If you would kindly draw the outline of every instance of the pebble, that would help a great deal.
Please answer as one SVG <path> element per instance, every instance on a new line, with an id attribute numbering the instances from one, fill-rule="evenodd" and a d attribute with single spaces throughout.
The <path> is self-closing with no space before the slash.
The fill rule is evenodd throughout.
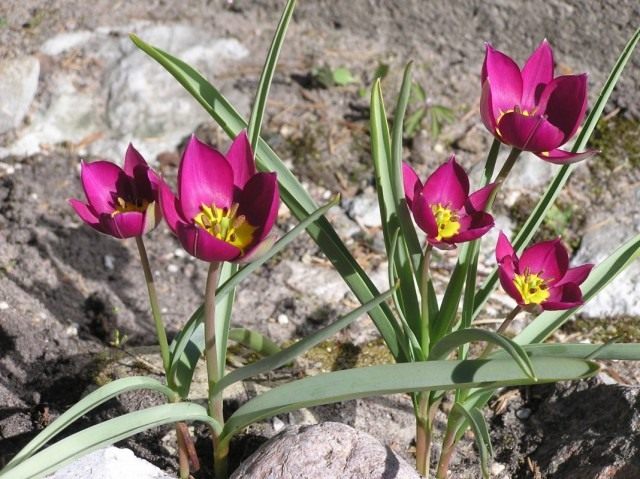
<path id="1" fill-rule="evenodd" d="M 107 254 L 108 255 L 105 255 L 103 259 L 105 268 L 109 270 L 114 270 L 115 266 L 115 257 L 111 255 Z"/>
<path id="2" fill-rule="evenodd" d="M 174 274 L 179 272 L 179 266 L 175 264 L 169 264 L 167 267 L 167 271 L 170 273 Z"/>
<path id="3" fill-rule="evenodd" d="M 1 301 L 3 302 L 0 302 L 0 310 L 5 310 L 9 308 L 9 304 L 5 301 Z"/>
<path id="4" fill-rule="evenodd" d="M 285 325 L 289 323 L 289 319 L 287 315 L 285 314 L 279 314 L 277 318 L 277 320 L 278 324 Z"/>
<path id="5" fill-rule="evenodd" d="M 524 420 L 528 419 L 531 415 L 532 413 L 531 409 L 527 408 L 520 408 L 516 413 L 516 415 L 519 419 Z"/>

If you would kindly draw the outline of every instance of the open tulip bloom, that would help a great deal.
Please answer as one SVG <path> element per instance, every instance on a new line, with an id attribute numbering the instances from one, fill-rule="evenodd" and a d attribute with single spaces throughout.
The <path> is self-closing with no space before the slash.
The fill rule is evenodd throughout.
<path id="1" fill-rule="evenodd" d="M 567 251 L 559 238 L 555 240 L 540 242 L 528 247 L 519 258 L 506 236 L 501 231 L 496 248 L 496 258 L 498 262 L 499 278 L 504 290 L 523 308 L 534 308 L 539 307 L 544 310 L 562 310 L 574 308 L 583 304 L 583 300 L 580 286 L 587 278 L 593 266 L 591 263 L 569 269 L 569 260 Z"/>
<path id="2" fill-rule="evenodd" d="M 482 89 L 480 109 L 482 121 L 489 131 L 499 140 L 518 149 L 532 152 L 544 160 L 560 164 L 575 162 L 595 154 L 595 152 L 571 153 L 558 148 L 572 138 L 584 118 L 587 98 L 587 74 L 554 77 L 554 63 L 552 49 L 547 41 L 543 40 L 526 62 L 521 71 L 518 66 L 511 58 L 487 44 L 485 57 L 481 75 Z"/>
<path id="3" fill-rule="evenodd" d="M 483 236 L 494 224 L 493 216 L 483 211 L 496 185 L 491 184 L 469 195 L 470 186 L 468 176 L 452 155 L 448 161 L 436 169 L 423 185 L 413 168 L 405 162 L 403 166 L 403 178 L 406 201 L 418 226 L 426 233 L 428 243 L 441 249 L 451 249 L 455 244 L 473 240 Z"/>
<path id="4" fill-rule="evenodd" d="M 166 222 L 189 254 L 208 262 L 237 262 L 246 261 L 262 251 L 271 241 L 265 241 L 274 224 L 279 206 L 279 192 L 275 173 L 256 173 L 252 151 L 247 136 L 243 131 L 234 141 L 226 156 L 192 136 L 187 144 L 179 167 L 178 180 L 178 193 L 177 198 L 164 181 L 160 180 L 160 203 Z"/>
<path id="5" fill-rule="evenodd" d="M 87 201 L 86 204 L 74 198 L 68 201 L 81 219 L 87 224 L 98 231 L 121 239 L 141 236 L 155 228 L 160 219 L 160 211 L 155 205 L 157 194 L 157 186 L 148 174 L 150 169 L 143 156 L 130 144 L 125 155 L 124 168 L 107 161 L 99 161 L 81 164 L 81 180 Z"/>

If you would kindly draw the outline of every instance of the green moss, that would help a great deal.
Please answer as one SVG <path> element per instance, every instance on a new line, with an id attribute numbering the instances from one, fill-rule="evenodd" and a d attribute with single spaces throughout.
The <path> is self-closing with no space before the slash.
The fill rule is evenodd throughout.
<path id="1" fill-rule="evenodd" d="M 574 321 L 567 323 L 563 328 L 564 332 L 570 334 L 578 334 L 594 343 L 604 343 L 613 341 L 620 342 L 640 342 L 640 322 L 637 317 L 617 317 L 615 318 L 579 318 Z"/>
<path id="2" fill-rule="evenodd" d="M 617 168 L 629 166 L 633 168 L 640 166 L 640 121 L 615 117 L 609 120 L 600 122 L 597 126 L 591 141 L 591 147 L 601 151 L 597 159 L 588 163 L 594 171 L 605 169 L 611 171 L 616 171 Z"/>
<path id="3" fill-rule="evenodd" d="M 350 343 L 341 343 L 337 341 L 326 341 L 311 349 L 305 354 L 304 359 L 309 362 L 322 371 L 332 371 L 376 365 L 393 363 L 394 361 L 392 356 L 382 340 L 376 340 L 360 346 L 357 346 Z"/>

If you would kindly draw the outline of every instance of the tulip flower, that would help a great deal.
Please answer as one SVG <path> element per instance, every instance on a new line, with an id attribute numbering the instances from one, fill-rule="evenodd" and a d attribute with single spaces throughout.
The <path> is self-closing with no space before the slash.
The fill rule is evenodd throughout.
<path id="1" fill-rule="evenodd" d="M 526 309 L 559 310 L 571 309 L 583 304 L 582 294 L 579 286 L 586 280 L 593 266 L 591 263 L 569 269 L 569 259 L 567 251 L 559 238 L 555 240 L 540 242 L 525 249 L 519 259 L 505 234 L 500 233 L 496 248 L 496 256 L 498 263 L 499 276 L 503 289 L 522 307 Z"/>
<path id="2" fill-rule="evenodd" d="M 68 201 L 81 219 L 87 224 L 99 232 L 119 238 L 139 237 L 152 230 L 160 220 L 160 209 L 156 208 L 157 186 L 149 177 L 150 168 L 138 151 L 130 143 L 125 156 L 124 169 L 109 161 L 99 161 L 81 164 L 81 180 L 87 201 L 86 204 L 74 198 Z"/>
<path id="3" fill-rule="evenodd" d="M 406 201 L 418 226 L 426 233 L 428 243 L 441 249 L 449 249 L 460 243 L 476 239 L 485 234 L 494 224 L 493 216 L 483 211 L 496 185 L 491 184 L 469 195 L 470 186 L 468 176 L 452 155 L 448 162 L 442 165 L 422 184 L 416 173 L 407 163 L 403 163 L 403 178 Z"/>
<path id="4" fill-rule="evenodd" d="M 558 148 L 572 138 L 584 118 L 587 98 L 587 74 L 559 76 L 554 78 L 554 65 L 552 49 L 547 41 L 543 40 L 526 62 L 522 70 L 518 66 L 511 58 L 487 44 L 485 57 L 481 75 L 482 91 L 480 108 L 482 121 L 489 131 L 500 141 L 517 149 L 532 152 L 544 160 L 557 164 L 572 163 L 594 155 L 596 152 L 571 153 Z"/>
<path id="5" fill-rule="evenodd" d="M 178 193 L 177 198 L 166 183 L 158 178 L 160 206 L 167 224 L 189 254 L 207 262 L 245 262 L 271 245 L 270 238 L 265 241 L 274 224 L 279 206 L 279 192 L 275 173 L 256 173 L 252 151 L 247 135 L 243 132 L 234 141 L 226 156 L 192 136 L 185 149 L 178 171 Z"/>

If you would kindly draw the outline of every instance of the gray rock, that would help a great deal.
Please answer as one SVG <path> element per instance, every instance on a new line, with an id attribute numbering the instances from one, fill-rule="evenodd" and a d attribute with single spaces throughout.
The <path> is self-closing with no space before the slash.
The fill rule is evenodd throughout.
<path id="1" fill-rule="evenodd" d="M 378 440 L 371 436 L 340 423 L 327 422 L 312 426 L 299 426 L 288 428 L 263 445 L 238 468 L 230 478 L 235 479 L 252 478 L 275 479 L 330 478 L 355 479 L 390 479 L 395 478 L 416 479 L 420 477 L 413 467 L 387 447 L 385 448 Z"/>
<path id="2" fill-rule="evenodd" d="M 173 477 L 145 460 L 136 457 L 131 450 L 112 447 L 98 450 L 75 461 L 60 469 L 45 479 L 118 479 L 125 478 L 148 479 L 169 479 Z"/>
<path id="3" fill-rule="evenodd" d="M 363 227 L 368 228 L 377 228 L 381 227 L 381 220 L 377 197 L 374 193 L 359 195 L 348 202 L 347 213 L 354 221 Z"/>
<path id="4" fill-rule="evenodd" d="M 38 59 L 32 56 L 26 56 L 0 62 L 0 95 L 0 134 L 8 131 L 19 126 L 24 118 L 37 91 L 40 66 Z"/>

